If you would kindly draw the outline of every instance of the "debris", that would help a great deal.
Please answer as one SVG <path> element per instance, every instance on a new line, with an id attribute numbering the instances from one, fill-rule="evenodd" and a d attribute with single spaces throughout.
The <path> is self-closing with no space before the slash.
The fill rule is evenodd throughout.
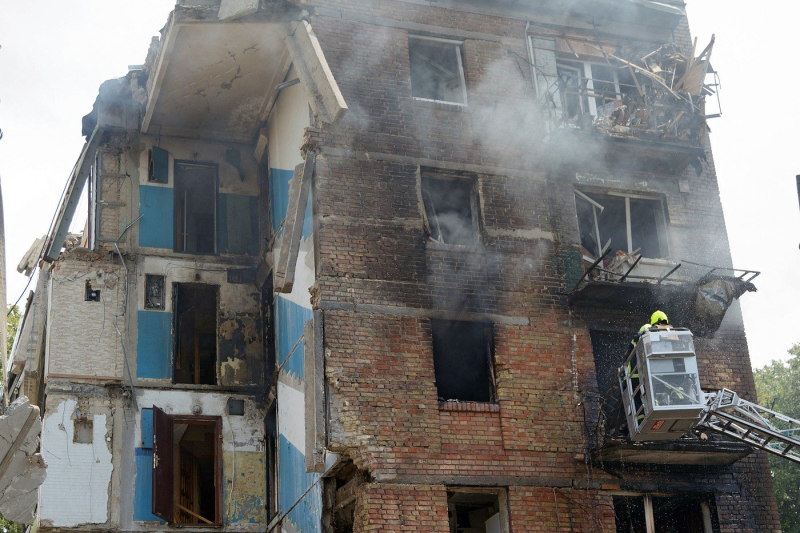
<path id="1" fill-rule="evenodd" d="M 21 397 L 12 403 L 4 416 L 0 417 L 0 480 L 0 513 L 8 520 L 28 525 L 34 521 L 34 509 L 38 502 L 38 488 L 46 478 L 47 463 L 39 453 L 35 453 L 39 445 L 39 438 L 42 426 L 39 408 L 31 405 L 27 397 Z"/>

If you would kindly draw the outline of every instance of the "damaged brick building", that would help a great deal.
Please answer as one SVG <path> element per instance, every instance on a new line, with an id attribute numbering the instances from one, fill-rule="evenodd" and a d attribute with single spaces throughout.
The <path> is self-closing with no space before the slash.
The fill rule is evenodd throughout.
<path id="1" fill-rule="evenodd" d="M 690 38 L 683 2 L 637 0 L 438 0 L 180 0 L 141 66 L 103 84 L 92 112 L 83 119 L 86 141 L 48 235 L 36 244 L 20 268 L 40 270 L 10 362 L 12 395 L 24 394 L 43 409 L 42 453 L 49 465 L 38 509 L 40 530 L 200 530 L 309 532 L 390 531 L 504 532 L 509 531 L 778 531 L 780 527 L 766 457 L 745 445 L 696 429 L 670 441 L 631 443 L 621 423 L 617 374 L 633 334 L 657 307 L 695 333 L 700 380 L 707 391 L 728 387 L 756 399 L 738 297 L 752 289 L 755 272 L 733 270 L 706 124 L 716 97 L 710 51 Z M 83 234 L 67 234 L 79 202 L 89 205 Z"/>

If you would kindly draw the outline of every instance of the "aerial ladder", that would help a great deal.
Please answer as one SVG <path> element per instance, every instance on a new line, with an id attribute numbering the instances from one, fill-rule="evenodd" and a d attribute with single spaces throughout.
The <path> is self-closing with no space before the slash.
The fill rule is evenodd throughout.
<path id="1" fill-rule="evenodd" d="M 701 389 L 692 334 L 688 329 L 665 326 L 654 326 L 643 333 L 621 367 L 617 371 L 629 437 L 635 442 L 671 440 L 679 438 L 691 430 L 704 428 L 800 464 L 800 421 L 741 398 L 736 392 L 728 389 L 707 393 Z"/>

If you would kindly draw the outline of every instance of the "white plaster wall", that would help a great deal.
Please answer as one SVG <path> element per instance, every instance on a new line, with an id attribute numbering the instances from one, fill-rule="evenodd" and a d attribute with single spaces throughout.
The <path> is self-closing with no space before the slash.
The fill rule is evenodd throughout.
<path id="1" fill-rule="evenodd" d="M 220 416 L 222 421 L 223 451 L 250 452 L 264 452 L 264 428 L 263 421 L 265 414 L 263 410 L 258 409 L 253 401 L 249 400 L 247 396 L 201 392 L 179 391 L 166 391 L 139 389 L 137 398 L 140 409 L 156 407 L 171 415 L 193 415 L 192 406 L 199 405 L 203 416 Z M 245 399 L 245 416 L 228 416 L 227 411 L 228 398 Z M 136 417 L 136 440 L 138 447 L 141 442 L 141 410 Z"/>
<path id="2" fill-rule="evenodd" d="M 304 394 L 298 390 L 284 383 L 279 381 L 277 385 L 279 402 L 278 403 L 278 419 L 280 423 L 280 432 L 293 446 L 302 452 L 305 450 L 305 429 Z"/>
<path id="3" fill-rule="evenodd" d="M 306 128 L 311 125 L 309 105 L 301 84 L 296 84 L 281 91 L 268 120 L 269 154 L 270 167 L 285 170 L 292 170 L 299 164 L 303 162 L 303 157 L 300 151 Z M 285 80 L 290 81 L 297 77 L 294 67 L 291 68 Z"/>
<path id="4" fill-rule="evenodd" d="M 89 444 L 73 444 L 74 423 L 73 418 L 77 402 L 73 400 L 63 400 L 54 411 L 48 410 L 45 416 L 42 434 L 42 453 L 48 464 L 47 478 L 41 488 L 41 499 L 40 516 L 42 521 L 51 521 L 54 527 L 73 527 L 83 524 L 101 524 L 108 521 L 108 502 L 112 472 L 112 455 L 106 442 L 106 415 L 93 414 L 93 442 Z"/>

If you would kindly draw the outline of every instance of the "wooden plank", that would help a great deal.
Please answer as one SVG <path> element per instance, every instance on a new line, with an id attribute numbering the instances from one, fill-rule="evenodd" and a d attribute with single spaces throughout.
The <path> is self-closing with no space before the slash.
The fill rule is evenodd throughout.
<path id="1" fill-rule="evenodd" d="M 208 524 L 214 525 L 214 522 L 211 521 L 198 514 L 179 504 L 175 502 L 174 506 L 178 509 Z"/>

